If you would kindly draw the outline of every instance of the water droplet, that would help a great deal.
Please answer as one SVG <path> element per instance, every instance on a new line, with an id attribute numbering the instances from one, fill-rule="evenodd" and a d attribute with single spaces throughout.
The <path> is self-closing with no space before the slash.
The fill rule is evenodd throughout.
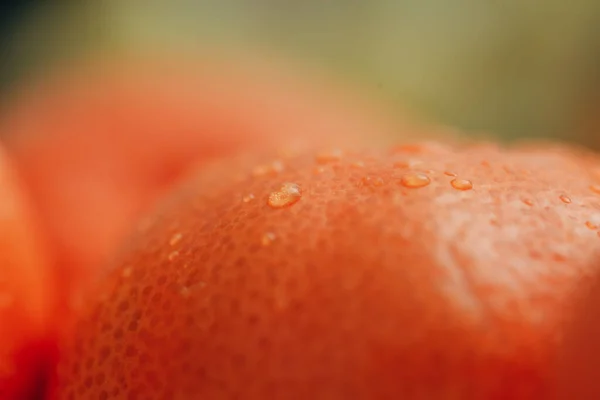
<path id="1" fill-rule="evenodd" d="M 402 186 L 409 188 L 419 188 L 424 187 L 430 184 L 431 180 L 427 174 L 417 172 L 414 172 L 403 175 L 400 182 Z"/>
<path id="2" fill-rule="evenodd" d="M 590 188 L 591 191 L 597 194 L 600 194 L 600 185 L 591 185 Z"/>
<path id="3" fill-rule="evenodd" d="M 317 163 L 321 164 L 325 164 L 340 161 L 342 157 L 342 153 L 340 149 L 336 149 L 329 152 L 317 154 L 316 159 Z"/>
<path id="4" fill-rule="evenodd" d="M 325 168 L 321 166 L 317 167 L 313 170 L 313 172 L 315 175 L 319 175 L 325 172 Z"/>
<path id="5" fill-rule="evenodd" d="M 378 176 L 366 176 L 368 177 L 363 177 L 361 180 L 361 186 L 365 186 L 380 187 L 384 185 L 385 184 L 384 179 Z"/>
<path id="6" fill-rule="evenodd" d="M 131 267 L 125 267 L 122 272 L 121 275 L 123 278 L 127 278 L 131 276 L 133 271 L 133 268 Z"/>
<path id="7" fill-rule="evenodd" d="M 572 201 L 568 196 L 564 195 L 560 195 L 559 198 L 562 202 L 568 204 L 572 202 Z"/>
<path id="8" fill-rule="evenodd" d="M 179 252 L 178 251 L 174 251 L 172 252 L 168 255 L 168 259 L 169 261 L 173 261 L 179 256 Z"/>
<path id="9" fill-rule="evenodd" d="M 255 199 L 255 198 L 254 194 L 253 194 L 249 193 L 251 194 L 245 195 L 242 199 L 242 201 L 245 203 L 247 203 Z"/>
<path id="10" fill-rule="evenodd" d="M 275 234 L 271 232 L 266 232 L 268 233 L 263 234 L 261 238 L 261 244 L 264 246 L 268 246 L 276 239 L 276 235 Z"/>
<path id="11" fill-rule="evenodd" d="M 585 225 L 590 229 L 595 230 L 597 229 L 597 225 L 596 225 L 590 221 L 586 221 Z"/>
<path id="12" fill-rule="evenodd" d="M 360 161 L 356 161 L 351 164 L 351 167 L 354 168 L 359 169 L 364 168 L 365 165 L 364 162 Z"/>
<path id="13" fill-rule="evenodd" d="M 452 187 L 458 190 L 467 191 L 465 190 L 470 190 L 474 187 L 471 181 L 466 179 L 454 178 L 450 183 Z"/>
<path id="14" fill-rule="evenodd" d="M 267 203 L 270 207 L 275 208 L 281 208 L 292 205 L 299 201 L 302 197 L 302 193 L 300 188 L 298 184 L 292 183 L 284 183 L 277 191 L 273 192 L 269 195 Z"/>
<path id="15" fill-rule="evenodd" d="M 181 233 L 177 233 L 173 235 L 169 241 L 169 245 L 171 246 L 175 246 L 182 238 L 183 236 Z"/>
<path id="16" fill-rule="evenodd" d="M 444 171 L 444 174 L 451 177 L 456 177 L 457 175 L 456 173 L 448 171 Z"/>
<path id="17" fill-rule="evenodd" d="M 534 203 L 533 202 L 531 199 L 523 199 L 523 201 L 522 199 L 523 203 L 529 206 L 533 206 Z"/>

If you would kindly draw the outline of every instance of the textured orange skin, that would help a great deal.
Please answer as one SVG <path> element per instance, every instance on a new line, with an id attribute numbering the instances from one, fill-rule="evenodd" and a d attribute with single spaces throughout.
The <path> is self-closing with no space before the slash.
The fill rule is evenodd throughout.
<path id="1" fill-rule="evenodd" d="M 37 384 L 45 367 L 44 362 L 50 348 L 46 347 L 50 335 L 47 324 L 53 310 L 53 302 L 52 281 L 47 257 L 38 233 L 38 227 L 32 216 L 27 199 L 22 192 L 20 183 L 16 179 L 12 164 L 7 159 L 4 150 L 0 148 L 0 189 L 2 194 L 0 198 L 0 398 L 8 400 L 27 398 L 35 392 Z"/>
<path id="2" fill-rule="evenodd" d="M 393 151 L 348 152 L 337 161 L 310 151 L 290 156 L 274 155 L 224 161 L 202 169 L 139 225 L 139 231 L 115 262 L 114 268 L 83 316 L 59 366 L 55 398 L 212 399 L 539 399 L 553 397 L 557 349 L 579 284 L 597 271 L 595 260 L 600 244 L 596 224 L 600 213 L 600 195 L 589 188 L 599 180 L 594 172 L 600 165 L 594 156 L 574 150 L 539 146 L 502 150 L 490 145 L 449 148 L 433 144 L 398 147 Z M 270 193 L 287 181 L 301 186 L 303 198 L 287 208 L 273 209 L 266 204 Z M 430 185 L 412 190 L 399 184 L 406 171 L 421 171 L 432 177 Z M 460 191 L 451 187 L 452 174 L 473 181 L 473 190 Z M 255 167 L 280 159 L 284 170 L 260 175 Z"/>
<path id="3" fill-rule="evenodd" d="M 28 187 L 52 245 L 64 293 L 71 293 L 70 306 L 76 305 L 104 263 L 141 213 L 195 163 L 233 154 L 239 151 L 312 138 L 327 142 L 331 132 L 344 132 L 344 141 L 352 142 L 359 132 L 386 132 L 396 126 L 381 116 L 377 106 L 345 95 L 344 91 L 318 82 L 294 77 L 293 70 L 255 63 L 216 59 L 164 62 L 152 58 L 77 67 L 34 85 L 5 110 L 5 117 L 0 129 Z"/>

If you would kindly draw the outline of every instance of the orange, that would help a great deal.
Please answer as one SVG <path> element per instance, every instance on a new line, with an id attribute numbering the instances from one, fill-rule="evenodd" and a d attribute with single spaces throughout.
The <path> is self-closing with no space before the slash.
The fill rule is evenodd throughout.
<path id="1" fill-rule="evenodd" d="M 192 175 L 139 224 L 135 235 L 114 260 L 113 268 L 88 305 L 71 340 L 62 353 L 54 395 L 61 399 L 97 398 L 164 399 L 514 399 L 552 398 L 560 339 L 580 285 L 597 271 L 596 255 L 600 245 L 600 197 L 597 156 L 580 150 L 540 144 L 503 149 L 490 144 L 464 145 L 418 144 L 363 150 L 326 148 L 288 152 L 260 153 L 209 164 Z"/>
<path id="2" fill-rule="evenodd" d="M 349 95 L 342 89 L 318 79 L 306 79 L 293 69 L 255 62 L 215 58 L 163 61 L 151 57 L 101 63 L 79 64 L 44 78 L 21 91 L 4 111 L 5 118 L 0 129 L 27 185 L 51 243 L 63 290 L 70 298 L 65 300 L 73 306 L 94 280 L 107 258 L 130 229 L 133 222 L 193 164 L 255 148 L 316 138 L 326 143 L 335 132 L 345 132 L 344 141 L 352 141 L 358 132 L 390 131 L 397 125 L 382 117 L 378 106 Z"/>
<path id="3" fill-rule="evenodd" d="M 48 323 L 53 311 L 53 283 L 43 242 L 39 234 L 37 222 L 31 212 L 29 201 L 22 192 L 21 183 L 17 180 L 13 166 L 7 159 L 3 149 L 0 149 L 0 189 L 2 193 L 0 200 L 0 398 L 9 400 L 26 398 L 39 392 L 51 349 Z"/>

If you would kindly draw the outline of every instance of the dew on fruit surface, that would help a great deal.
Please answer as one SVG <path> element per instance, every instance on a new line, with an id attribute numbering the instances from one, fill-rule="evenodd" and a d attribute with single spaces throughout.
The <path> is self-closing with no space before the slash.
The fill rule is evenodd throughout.
<path id="1" fill-rule="evenodd" d="M 133 268 L 129 266 L 123 269 L 121 275 L 123 278 L 127 278 L 131 276 L 133 271 Z"/>
<path id="2" fill-rule="evenodd" d="M 169 241 L 169 245 L 171 246 L 175 246 L 181 240 L 183 236 L 181 233 L 175 233 L 171 238 Z"/>
<path id="3" fill-rule="evenodd" d="M 430 184 L 431 180 L 428 175 L 418 172 L 412 172 L 406 174 L 402 176 L 400 182 L 402 186 L 409 188 L 419 188 L 424 187 Z"/>
<path id="4" fill-rule="evenodd" d="M 168 259 L 169 261 L 173 261 L 179 256 L 179 252 L 178 251 L 174 251 L 170 253 L 169 252 Z"/>
<path id="5" fill-rule="evenodd" d="M 361 179 L 361 186 L 381 187 L 385 184 L 384 179 L 378 176 L 366 176 Z"/>
<path id="6" fill-rule="evenodd" d="M 315 157 L 316 162 L 320 164 L 325 164 L 329 163 L 338 162 L 341 160 L 342 156 L 342 151 L 338 149 L 335 149 L 328 152 L 320 153 Z"/>
<path id="7" fill-rule="evenodd" d="M 457 175 L 456 173 L 449 171 L 444 171 L 444 174 L 447 176 L 452 177 L 456 177 Z"/>
<path id="8" fill-rule="evenodd" d="M 599 185 L 594 184 L 589 187 L 591 191 L 597 194 L 600 194 L 600 185 Z"/>
<path id="9" fill-rule="evenodd" d="M 586 221 L 585 225 L 590 229 L 592 230 L 596 230 L 598 228 L 597 225 L 590 221 Z"/>
<path id="10" fill-rule="evenodd" d="M 533 202 L 531 199 L 523 199 L 522 201 L 525 205 L 529 206 L 533 206 L 534 203 Z"/>
<path id="11" fill-rule="evenodd" d="M 267 203 L 270 207 L 275 208 L 281 208 L 285 207 L 290 206 L 296 203 L 300 200 L 302 196 L 302 192 L 299 185 L 294 183 L 284 183 L 278 190 L 273 192 L 269 195 Z"/>
<path id="12" fill-rule="evenodd" d="M 360 161 L 355 161 L 357 162 L 353 162 L 351 165 L 352 168 L 359 169 L 364 168 L 365 165 L 364 162 Z"/>
<path id="13" fill-rule="evenodd" d="M 246 195 L 242 198 L 242 200 L 244 203 L 248 203 L 255 199 L 255 198 L 254 194 L 251 193 Z"/>
<path id="14" fill-rule="evenodd" d="M 276 239 L 276 235 L 272 232 L 267 232 L 263 234 L 261 238 L 261 244 L 264 246 L 268 246 Z"/>
<path id="15" fill-rule="evenodd" d="M 458 190 L 465 191 L 470 190 L 474 187 L 471 181 L 466 179 L 456 178 L 450 182 L 450 183 L 453 188 Z"/>
<path id="16" fill-rule="evenodd" d="M 559 198 L 563 203 L 568 204 L 572 202 L 571 198 L 565 195 L 560 195 Z"/>

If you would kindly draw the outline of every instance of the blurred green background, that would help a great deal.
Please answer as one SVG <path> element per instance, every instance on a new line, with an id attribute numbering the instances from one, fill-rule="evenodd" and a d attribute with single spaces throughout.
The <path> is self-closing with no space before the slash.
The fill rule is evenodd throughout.
<path id="1" fill-rule="evenodd" d="M 1 54 L 0 82 L 3 93 L 10 93 L 20 82 L 52 65 L 91 52 L 134 52 L 164 48 L 196 51 L 208 46 L 226 47 L 265 48 L 290 58 L 311 62 L 347 80 L 362 85 L 372 94 L 412 112 L 420 118 L 461 128 L 475 135 L 479 132 L 491 133 L 505 139 L 541 137 L 565 139 L 600 148 L 600 137 L 596 132 L 600 127 L 600 2 L 592 0 L 546 1 L 522 0 L 388 0 L 315 0 L 293 1 L 260 0 L 184 1 L 104 1 L 23 2 L 19 12 L 2 11 L 4 17 Z"/>

